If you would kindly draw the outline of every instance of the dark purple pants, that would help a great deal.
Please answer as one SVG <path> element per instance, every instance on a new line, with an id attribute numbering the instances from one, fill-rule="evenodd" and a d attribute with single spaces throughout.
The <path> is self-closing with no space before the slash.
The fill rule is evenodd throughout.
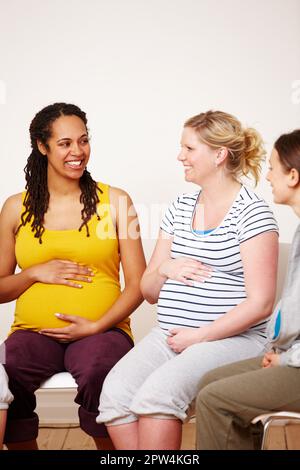
<path id="1" fill-rule="evenodd" d="M 56 373 L 64 371 L 70 372 L 77 382 L 78 392 L 74 401 L 80 405 L 79 412 L 80 427 L 88 434 L 94 437 L 108 437 L 105 425 L 96 423 L 96 418 L 98 414 L 99 397 L 105 377 L 111 369 L 132 347 L 133 343 L 130 337 L 120 329 L 113 329 L 103 333 L 96 334 L 70 343 L 61 343 L 55 340 L 35 332 L 24 330 L 19 330 L 10 335 L 6 341 L 6 361 L 5 368 L 9 377 L 9 387 L 14 396 L 14 400 L 9 407 L 5 438 L 5 442 L 18 442 L 32 440 L 38 436 L 38 415 L 34 412 L 36 405 L 35 391 L 40 387 L 41 383 Z"/>

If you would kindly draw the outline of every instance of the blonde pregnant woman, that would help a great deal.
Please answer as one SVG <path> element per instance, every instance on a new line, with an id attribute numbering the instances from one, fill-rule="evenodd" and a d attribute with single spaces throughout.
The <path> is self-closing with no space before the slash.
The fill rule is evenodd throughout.
<path id="1" fill-rule="evenodd" d="M 112 369 L 105 381 L 100 399 L 98 422 L 104 422 L 117 449 L 180 449 L 182 424 L 187 419 L 190 407 L 197 394 L 199 381 L 206 372 L 217 366 L 263 353 L 266 341 L 265 332 L 266 317 L 271 313 L 275 293 L 278 244 L 277 224 L 266 202 L 250 189 L 241 183 L 240 175 L 248 175 L 258 179 L 263 150 L 261 138 L 254 129 L 244 129 L 236 118 L 224 112 L 209 111 L 189 119 L 184 126 L 178 159 L 184 167 L 186 181 L 199 185 L 201 189 L 180 196 L 171 204 L 162 221 L 159 239 L 141 284 L 143 294 L 150 303 L 157 303 L 158 325 Z"/>

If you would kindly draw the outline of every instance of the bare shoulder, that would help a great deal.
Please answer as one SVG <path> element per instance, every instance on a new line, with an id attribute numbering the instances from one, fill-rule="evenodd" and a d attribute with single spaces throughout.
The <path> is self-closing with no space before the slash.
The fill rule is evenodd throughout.
<path id="1" fill-rule="evenodd" d="M 109 187 L 110 195 L 110 202 L 114 209 L 116 215 L 117 221 L 121 218 L 131 219 L 131 218 L 135 219 L 137 216 L 136 210 L 134 206 L 131 198 L 127 192 L 119 188 L 113 187 Z"/>
<path id="2" fill-rule="evenodd" d="M 127 201 L 127 204 L 129 201 L 132 205 L 132 201 L 128 193 L 122 189 L 120 188 L 110 186 L 109 189 L 109 194 L 112 204 L 117 205 L 119 204 L 121 200 Z"/>
<path id="3" fill-rule="evenodd" d="M 7 198 L 3 205 L 2 210 L 3 211 L 7 212 L 7 211 L 11 212 L 11 211 L 20 213 L 22 206 L 22 193 L 18 193 L 13 195 L 12 195 Z"/>
<path id="4" fill-rule="evenodd" d="M 22 208 L 22 193 L 17 193 L 7 198 L 3 205 L 1 212 L 1 223 L 6 224 L 15 229 L 16 229 L 19 222 L 21 212 Z"/>

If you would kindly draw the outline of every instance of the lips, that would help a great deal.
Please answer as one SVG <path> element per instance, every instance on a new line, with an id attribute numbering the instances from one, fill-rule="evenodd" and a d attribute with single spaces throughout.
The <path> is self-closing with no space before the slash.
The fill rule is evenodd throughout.
<path id="1" fill-rule="evenodd" d="M 66 166 L 71 168 L 74 169 L 80 169 L 82 168 L 83 160 L 69 160 L 71 161 L 66 161 L 65 164 Z"/>

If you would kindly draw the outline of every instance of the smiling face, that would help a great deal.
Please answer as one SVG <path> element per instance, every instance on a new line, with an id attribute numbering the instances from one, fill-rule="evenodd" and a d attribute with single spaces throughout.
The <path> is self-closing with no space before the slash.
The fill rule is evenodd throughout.
<path id="1" fill-rule="evenodd" d="M 79 179 L 82 175 L 88 162 L 90 154 L 90 147 L 88 135 L 86 127 L 83 121 L 75 115 L 69 116 L 61 116 L 53 122 L 51 129 L 51 136 L 47 142 L 47 147 L 38 142 L 39 150 L 45 155 L 47 155 L 48 163 L 48 175 L 57 175 L 73 179 Z"/>
<path id="2" fill-rule="evenodd" d="M 216 174 L 216 162 L 218 150 L 212 148 L 200 141 L 198 135 L 195 130 L 189 127 L 185 127 L 183 130 L 181 142 L 181 150 L 177 158 L 183 164 L 185 172 L 185 180 L 191 182 L 201 185 Z"/>
<path id="3" fill-rule="evenodd" d="M 290 204 L 291 198 L 294 192 L 293 175 L 294 170 L 293 169 L 289 171 L 285 169 L 280 160 L 277 150 L 273 147 L 270 158 L 269 163 L 269 169 L 266 178 L 271 184 L 274 202 L 280 204 Z"/>

